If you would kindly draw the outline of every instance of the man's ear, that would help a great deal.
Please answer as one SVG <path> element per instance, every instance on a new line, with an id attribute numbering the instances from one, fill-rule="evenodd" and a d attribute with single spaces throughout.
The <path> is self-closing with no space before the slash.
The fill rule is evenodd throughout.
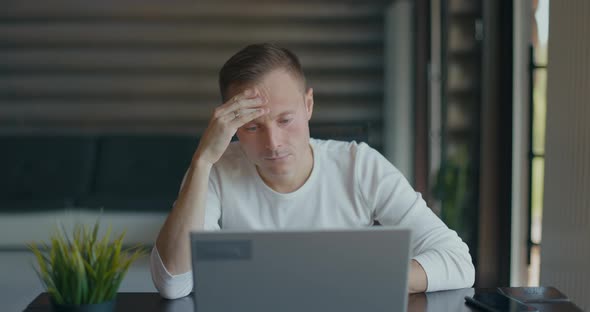
<path id="1" fill-rule="evenodd" d="M 313 94 L 313 89 L 311 88 L 309 88 L 306 93 L 305 96 L 305 104 L 307 120 L 309 121 L 310 120 L 312 116 L 314 103 Z"/>

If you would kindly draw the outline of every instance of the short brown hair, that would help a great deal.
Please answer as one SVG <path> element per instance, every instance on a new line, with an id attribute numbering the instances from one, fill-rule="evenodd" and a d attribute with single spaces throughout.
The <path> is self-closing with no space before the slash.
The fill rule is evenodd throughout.
<path id="1" fill-rule="evenodd" d="M 223 102 L 227 101 L 227 93 L 232 86 L 237 86 L 255 83 L 261 79 L 266 74 L 276 69 L 282 68 L 286 70 L 302 82 L 304 91 L 306 87 L 306 82 L 302 67 L 297 56 L 288 49 L 280 47 L 273 43 L 261 43 L 247 46 L 234 55 L 224 64 L 219 73 L 219 86 Z"/>

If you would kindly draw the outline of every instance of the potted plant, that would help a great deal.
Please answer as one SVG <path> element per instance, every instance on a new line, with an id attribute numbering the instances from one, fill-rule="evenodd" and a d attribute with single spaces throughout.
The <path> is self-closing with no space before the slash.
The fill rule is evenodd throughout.
<path id="1" fill-rule="evenodd" d="M 35 256 L 38 265 L 35 269 L 47 292 L 54 310 L 62 312 L 71 311 L 114 311 L 116 295 L 119 287 L 127 271 L 132 263 L 147 252 L 140 245 L 123 249 L 123 243 L 124 233 L 113 241 L 109 241 L 111 229 L 110 225 L 104 237 L 98 238 L 99 222 L 98 220 L 92 229 L 85 225 L 76 224 L 70 237 L 64 228 L 51 236 L 49 243 L 36 244 L 31 242 L 28 246 Z"/>

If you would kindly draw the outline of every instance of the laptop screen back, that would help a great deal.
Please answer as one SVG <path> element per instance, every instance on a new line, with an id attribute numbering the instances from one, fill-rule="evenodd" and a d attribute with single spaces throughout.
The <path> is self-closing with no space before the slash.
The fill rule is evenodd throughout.
<path id="1" fill-rule="evenodd" d="M 191 232 L 191 245 L 196 309 L 200 312 L 251 311 L 265 312 L 270 311 L 323 311 L 405 311 L 407 306 L 410 239 L 410 230 L 387 227 L 375 227 L 351 230 L 324 230 L 253 232 Z"/>

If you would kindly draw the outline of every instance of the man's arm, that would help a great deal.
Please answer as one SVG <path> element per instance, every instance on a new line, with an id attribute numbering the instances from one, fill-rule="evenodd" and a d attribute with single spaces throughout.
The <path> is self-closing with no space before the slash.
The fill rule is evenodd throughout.
<path id="1" fill-rule="evenodd" d="M 209 184 L 209 176 L 213 166 L 222 156 L 238 128 L 256 118 L 268 113 L 268 109 L 262 107 L 264 101 L 258 91 L 249 89 L 237 95 L 224 104 L 216 108 L 208 126 L 201 138 L 199 145 L 193 156 L 190 166 L 174 206 L 161 229 L 156 240 L 155 250 L 152 257 L 152 262 L 156 261 L 161 263 L 152 263 L 152 272 L 156 286 L 161 294 L 167 293 L 163 285 L 159 285 L 161 274 L 170 279 L 177 275 L 185 274 L 191 270 L 190 253 L 190 232 L 204 229 L 207 196 Z"/>
<path id="2" fill-rule="evenodd" d="M 358 149 L 357 170 L 357 182 L 367 206 L 371 207 L 374 218 L 384 225 L 393 225 L 412 229 L 411 259 L 409 278 L 409 288 L 411 292 L 433 291 L 469 287 L 473 285 L 475 272 L 469 251 L 467 246 L 456 233 L 450 229 L 435 215 L 422 198 L 411 186 L 399 171 L 380 154 L 365 144 L 359 144 Z"/>
<path id="3" fill-rule="evenodd" d="M 208 186 L 209 174 L 211 170 L 212 164 L 200 160 L 196 157 L 193 161 L 189 169 L 184 183 L 174 206 L 160 231 L 156 241 L 156 247 L 163 264 L 170 274 L 174 275 L 191 271 L 189 233 L 192 231 L 202 230 L 204 226 L 205 210 L 205 203 Z"/>

